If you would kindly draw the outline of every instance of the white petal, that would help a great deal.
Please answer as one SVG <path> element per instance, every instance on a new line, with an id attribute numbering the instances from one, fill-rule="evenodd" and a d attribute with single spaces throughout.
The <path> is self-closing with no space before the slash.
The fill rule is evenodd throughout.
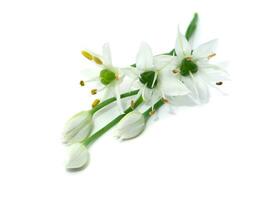
<path id="1" fill-rule="evenodd" d="M 174 96 L 168 97 L 169 104 L 176 106 L 193 106 L 197 105 L 195 100 L 193 100 L 191 96 L 187 95 L 183 95 L 185 96 Z"/>
<path id="2" fill-rule="evenodd" d="M 84 145 L 80 143 L 75 143 L 77 144 L 72 144 L 72 145 L 68 147 L 69 155 L 69 156 L 66 162 L 66 168 L 69 169 L 79 169 L 83 167 L 88 163 L 89 159 L 89 154 L 88 150 Z"/>
<path id="3" fill-rule="evenodd" d="M 122 68 L 120 69 L 122 73 L 129 77 L 129 78 L 133 79 L 137 79 L 139 76 L 137 69 L 134 67 L 128 67 L 126 68 Z"/>
<path id="4" fill-rule="evenodd" d="M 124 134 L 120 134 L 122 135 L 118 138 L 121 140 L 127 140 L 132 139 L 138 136 L 144 131 L 145 127 L 144 125 L 137 125 L 133 126 L 129 131 L 129 129 L 127 130 L 125 130 Z M 122 132 L 122 130 L 119 131 Z"/>
<path id="5" fill-rule="evenodd" d="M 214 39 L 199 46 L 198 48 L 194 49 L 193 54 L 194 57 L 197 58 L 208 58 L 208 56 L 214 53 L 215 53 L 216 48 L 217 46 L 218 40 L 216 39 Z"/>
<path id="6" fill-rule="evenodd" d="M 76 114 L 67 121 L 65 125 L 63 133 L 64 135 L 69 133 L 69 132 L 83 124 L 85 120 L 87 120 L 90 115 L 89 111 L 82 111 Z"/>
<path id="7" fill-rule="evenodd" d="M 135 111 L 128 113 L 120 122 L 119 121 L 117 132 L 117 136 L 122 140 L 131 139 L 141 134 L 145 128 L 145 119 L 142 113 Z"/>
<path id="8" fill-rule="evenodd" d="M 179 57 L 183 58 L 187 56 L 190 56 L 191 54 L 191 50 L 192 50 L 191 46 L 187 40 L 186 39 L 184 35 L 182 35 L 178 27 L 178 31 L 175 47 L 176 55 Z"/>
<path id="9" fill-rule="evenodd" d="M 196 100 L 200 103 L 207 103 L 209 100 L 209 89 L 207 84 L 202 80 L 201 79 L 199 75 L 192 75 L 192 73 L 190 73 L 192 79 L 192 83 L 196 89 L 198 91 L 194 91 L 196 92 L 195 95 Z"/>
<path id="10" fill-rule="evenodd" d="M 151 100 L 153 93 L 153 89 L 150 89 L 145 86 L 144 86 L 142 91 L 142 95 L 143 99 L 145 102 L 149 102 Z"/>
<path id="11" fill-rule="evenodd" d="M 199 100 L 198 102 L 199 96 L 198 91 L 196 86 L 195 85 L 195 84 L 191 78 L 189 77 L 181 77 L 182 79 L 183 84 L 185 84 L 185 85 L 190 91 L 191 92 L 187 95 L 196 103 L 199 104 Z"/>
<path id="12" fill-rule="evenodd" d="M 119 108 L 120 113 L 123 114 L 124 112 L 122 105 L 121 98 L 120 97 L 119 84 L 117 83 L 115 83 L 114 90 L 116 97 L 116 101 Z"/>
<path id="13" fill-rule="evenodd" d="M 158 89 L 160 88 L 157 87 L 153 89 L 152 95 L 150 101 L 148 103 L 151 105 L 153 105 L 163 97 L 162 91 Z"/>
<path id="14" fill-rule="evenodd" d="M 163 95 L 172 96 L 185 95 L 189 93 L 190 92 L 188 88 L 178 79 L 178 77 L 173 74 L 171 70 L 167 68 L 168 69 L 162 70 L 160 73 L 159 82 L 160 90 L 165 94 Z"/>
<path id="15" fill-rule="evenodd" d="M 68 144 L 73 144 L 78 142 L 82 142 L 85 138 L 89 136 L 92 130 L 93 126 L 93 125 L 92 121 L 88 122 L 85 122 L 83 126 L 76 134 L 69 138 L 65 141 Z"/>
<path id="16" fill-rule="evenodd" d="M 142 70 L 144 70 L 149 69 L 153 67 L 153 56 L 152 51 L 149 45 L 145 43 L 142 43 L 140 47 L 139 51 L 137 55 L 136 61 L 136 65 L 137 69 Z"/>
<path id="17" fill-rule="evenodd" d="M 112 62 L 111 53 L 110 47 L 108 43 L 105 43 L 103 46 L 103 54 L 104 64 L 108 66 L 112 66 Z"/>
<path id="18" fill-rule="evenodd" d="M 108 84 L 110 85 L 106 85 L 103 89 L 102 88 L 103 94 L 101 98 L 101 100 L 105 100 L 110 97 L 113 96 L 113 91 L 112 84 Z"/>
<path id="19" fill-rule="evenodd" d="M 228 80 L 230 79 L 229 76 L 229 74 L 225 71 L 218 68 L 202 68 L 199 73 L 201 73 L 202 78 L 209 82 L 213 82 L 212 83 Z"/>
<path id="20" fill-rule="evenodd" d="M 81 74 L 83 79 L 88 82 L 91 81 L 95 81 L 99 80 L 99 77 L 100 69 L 102 69 L 94 66 L 91 67 L 93 68 L 85 69 L 81 70 Z"/>
<path id="21" fill-rule="evenodd" d="M 160 70 L 166 67 L 167 66 L 177 66 L 177 58 L 179 58 L 175 56 L 163 55 L 153 56 L 153 61 L 154 65 L 157 70 Z"/>
<path id="22" fill-rule="evenodd" d="M 130 126 L 128 125 L 134 124 L 139 122 L 143 117 L 142 113 L 141 113 L 137 111 L 132 111 L 123 118 L 118 125 L 118 129 L 127 128 Z"/>

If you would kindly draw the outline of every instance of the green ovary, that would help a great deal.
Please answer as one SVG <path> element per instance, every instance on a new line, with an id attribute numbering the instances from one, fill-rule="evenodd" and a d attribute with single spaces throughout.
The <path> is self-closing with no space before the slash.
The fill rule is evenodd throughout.
<path id="1" fill-rule="evenodd" d="M 154 81 L 156 74 L 156 72 L 152 71 L 147 71 L 141 74 L 139 79 L 141 83 L 142 83 L 148 87 L 150 89 L 152 89 L 156 87 L 157 85 L 157 81 L 158 83 L 157 79 Z"/>
<path id="2" fill-rule="evenodd" d="M 180 68 L 180 74 L 183 76 L 189 76 L 191 71 L 192 75 L 193 74 L 197 72 L 198 71 L 198 67 L 192 60 L 188 60 L 186 57 L 182 62 Z"/>
<path id="3" fill-rule="evenodd" d="M 116 79 L 116 77 L 115 73 L 110 70 L 106 69 L 102 69 L 104 70 L 101 70 L 100 75 L 100 80 L 102 84 L 107 85 L 109 84 Z"/>

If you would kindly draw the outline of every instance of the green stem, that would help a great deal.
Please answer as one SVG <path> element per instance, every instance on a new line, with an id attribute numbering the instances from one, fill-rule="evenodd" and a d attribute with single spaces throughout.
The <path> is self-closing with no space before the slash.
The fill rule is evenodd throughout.
<path id="1" fill-rule="evenodd" d="M 95 141 L 103 135 L 110 129 L 114 126 L 126 115 L 131 112 L 143 102 L 143 98 L 140 96 L 134 104 L 133 108 L 132 106 L 131 106 L 123 112 L 125 113 L 118 116 L 107 124 L 107 125 L 102 128 L 95 133 L 91 136 L 86 138 L 82 143 L 86 146 L 88 146 L 95 142 Z"/>
<path id="2" fill-rule="evenodd" d="M 91 111 L 92 115 L 96 113 L 99 110 L 113 102 L 116 101 L 116 97 L 111 97 L 113 98 L 110 98 L 106 100 L 94 107 Z M 124 98 L 136 95 L 137 93 L 138 95 L 139 90 L 135 90 L 131 91 L 120 95 L 122 96 L 119 97 Z"/>
<path id="3" fill-rule="evenodd" d="M 151 115 L 151 112 L 158 110 L 161 106 L 163 106 L 165 102 L 164 103 L 164 99 L 160 99 L 160 100 L 153 105 L 153 106 L 146 110 L 143 114 L 146 120 L 148 120 Z"/>

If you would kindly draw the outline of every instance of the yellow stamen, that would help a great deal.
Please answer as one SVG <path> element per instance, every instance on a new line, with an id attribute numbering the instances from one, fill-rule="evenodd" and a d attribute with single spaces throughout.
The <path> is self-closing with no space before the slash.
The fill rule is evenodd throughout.
<path id="1" fill-rule="evenodd" d="M 180 71 L 177 69 L 175 69 L 171 71 L 175 74 L 178 74 Z"/>
<path id="2" fill-rule="evenodd" d="M 80 52 L 82 53 L 82 55 L 86 58 L 90 60 L 93 60 L 93 55 L 92 55 L 88 52 L 84 50 Z"/>
<path id="3" fill-rule="evenodd" d="M 135 105 L 135 103 L 132 99 L 131 104 L 131 108 L 134 109 Z"/>
<path id="4" fill-rule="evenodd" d="M 155 115 L 155 112 L 157 111 L 153 110 L 149 112 L 149 114 L 151 117 L 154 113 Z"/>
<path id="5" fill-rule="evenodd" d="M 116 74 L 115 79 L 118 80 L 119 80 L 119 75 Z"/>
<path id="6" fill-rule="evenodd" d="M 167 99 L 163 98 L 163 102 L 165 103 L 169 103 L 169 101 Z"/>
<path id="7" fill-rule="evenodd" d="M 91 92 L 92 96 L 93 95 L 97 94 L 97 89 L 92 89 Z"/>
<path id="8" fill-rule="evenodd" d="M 104 64 L 103 63 L 100 58 L 94 56 L 93 59 L 96 64 L 100 65 Z"/>
<path id="9" fill-rule="evenodd" d="M 100 100 L 99 99 L 95 99 L 92 104 L 92 106 L 93 108 L 99 104 L 100 102 Z"/>
<path id="10" fill-rule="evenodd" d="M 210 59 L 215 56 L 216 56 L 216 53 L 211 53 L 213 54 L 208 55 L 208 59 Z"/>
<path id="11" fill-rule="evenodd" d="M 85 86 L 85 83 L 82 79 L 80 82 L 80 86 L 83 86 L 81 87 Z"/>
<path id="12" fill-rule="evenodd" d="M 188 61 L 191 61 L 192 59 L 192 57 L 190 56 L 188 57 L 186 57 L 187 62 Z"/>

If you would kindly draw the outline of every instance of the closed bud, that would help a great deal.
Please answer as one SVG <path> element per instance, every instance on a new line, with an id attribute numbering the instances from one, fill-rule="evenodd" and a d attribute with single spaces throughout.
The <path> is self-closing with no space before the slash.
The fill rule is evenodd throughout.
<path id="1" fill-rule="evenodd" d="M 91 133 L 93 126 L 92 113 L 91 115 L 90 111 L 82 111 L 75 115 L 70 119 L 67 122 L 64 129 L 63 134 L 63 142 L 69 144 L 80 142 L 83 140 Z"/>
<path id="2" fill-rule="evenodd" d="M 79 169 L 80 169 L 86 166 L 89 160 L 89 153 L 87 147 L 80 143 L 76 143 L 69 146 L 68 147 L 68 157 L 66 161 L 66 169 L 70 170 Z"/>
<path id="3" fill-rule="evenodd" d="M 118 125 L 117 134 L 118 139 L 122 140 L 126 140 L 134 138 L 141 134 L 145 128 L 146 122 L 145 118 L 142 113 L 135 111 L 128 113 L 119 123 Z"/>

